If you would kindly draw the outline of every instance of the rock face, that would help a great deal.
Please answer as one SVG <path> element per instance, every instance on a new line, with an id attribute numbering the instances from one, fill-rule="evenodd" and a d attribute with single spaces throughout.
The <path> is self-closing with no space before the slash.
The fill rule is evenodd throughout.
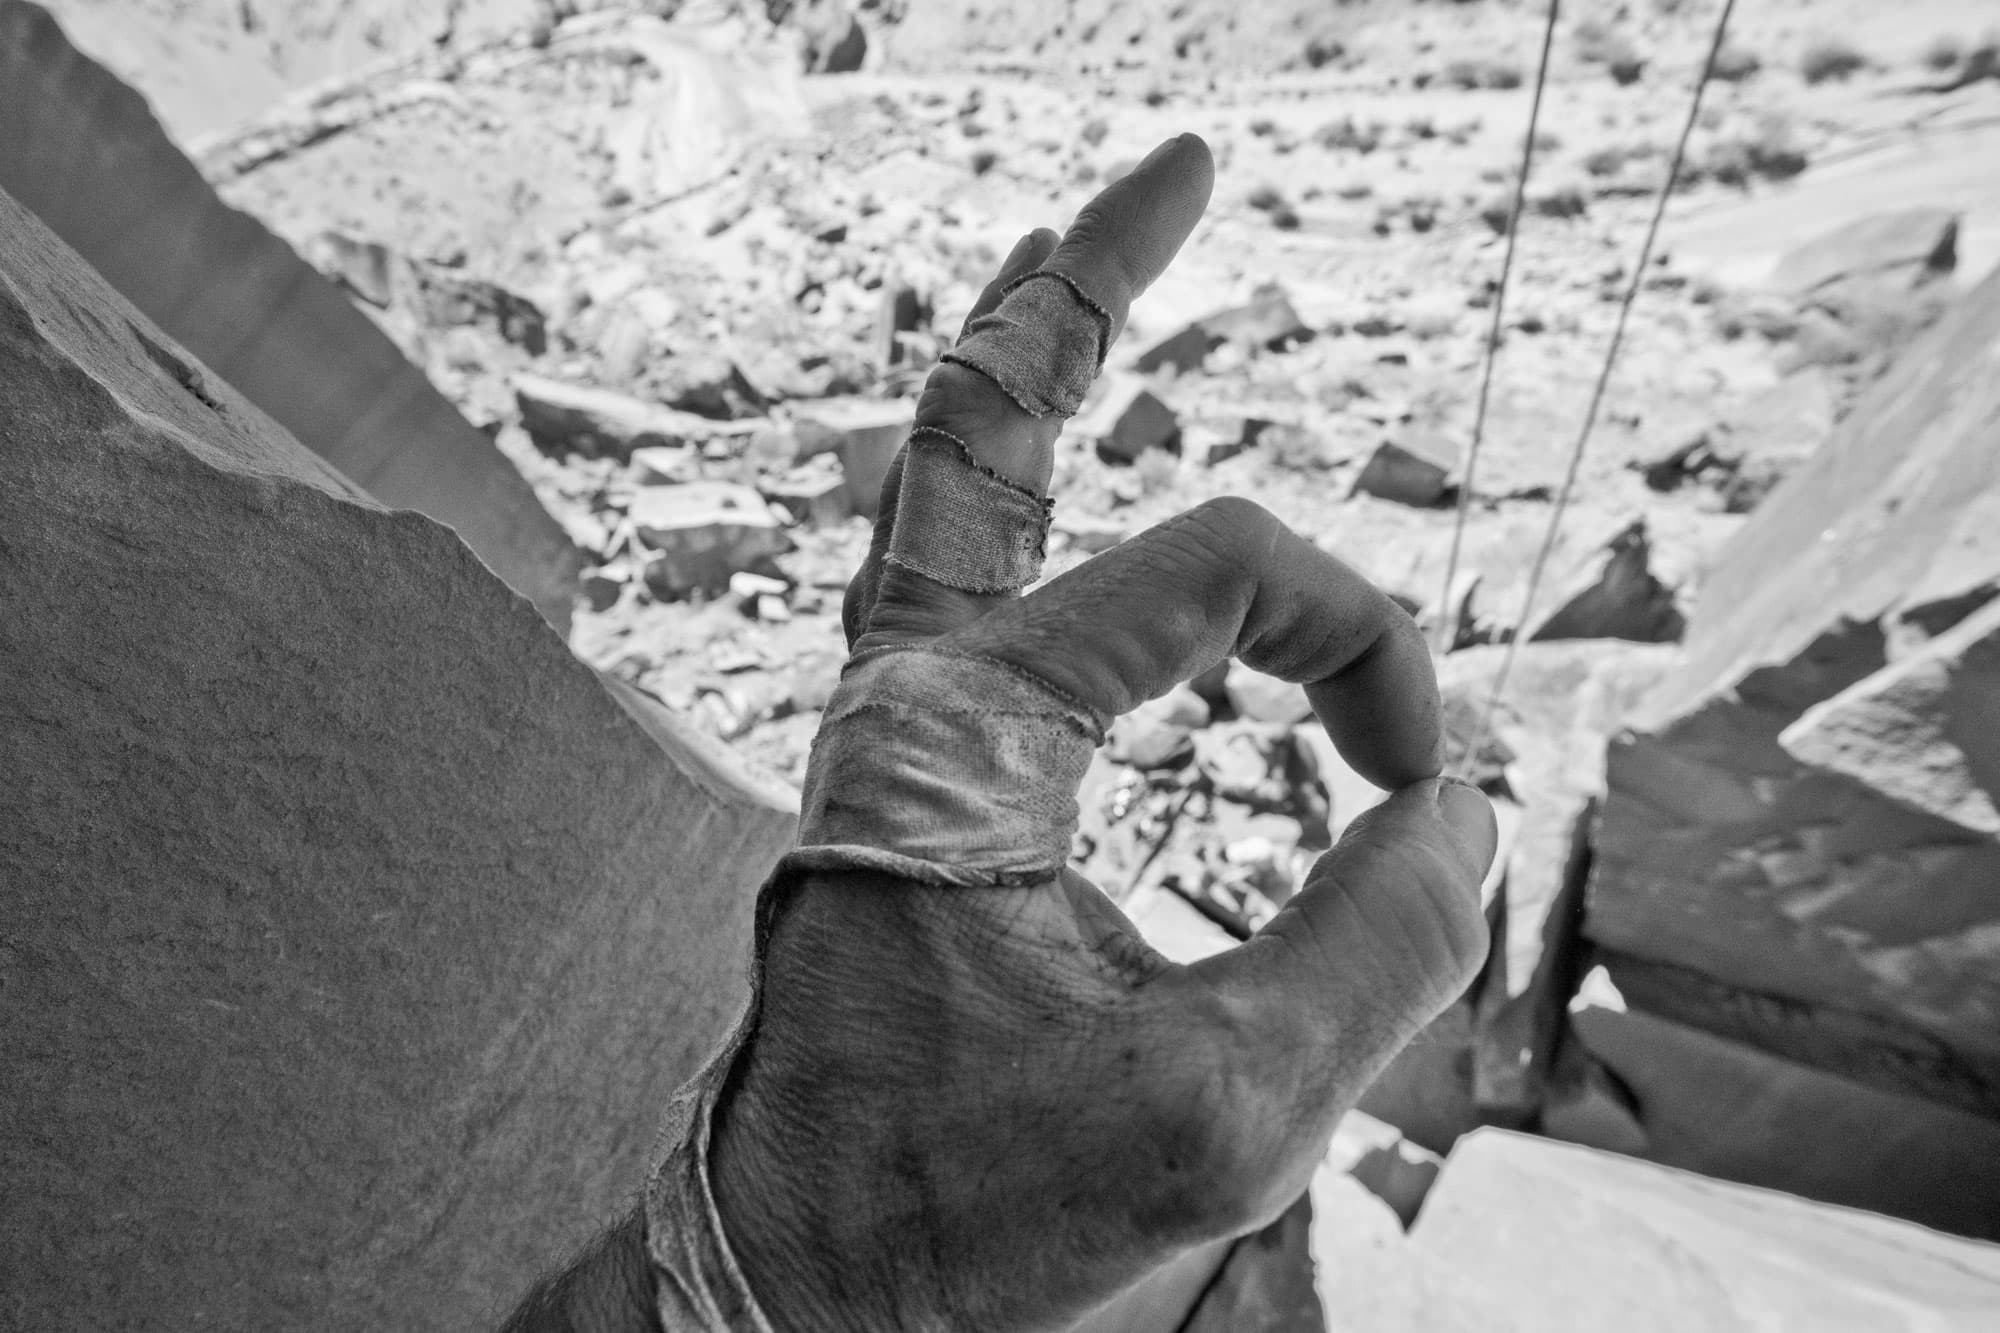
<path id="1" fill-rule="evenodd" d="M 1775 1326 L 1855 1330 L 1980 1330 L 2000 1292 L 2000 1248 L 1935 1234 L 1918 1227 L 1680 1173 L 1619 1156 L 1486 1128 L 1464 1138 L 1445 1161 L 1406 1235 L 1391 1207 L 1338 1164 L 1338 1149 L 1311 1181 L 1311 1254 L 1323 1319 L 1282 1326 L 1379 1333 L 1589 1333 L 1596 1330 L 1718 1330 L 1735 1333 Z"/>
<path id="2" fill-rule="evenodd" d="M 553 623 L 566 626 L 583 560 L 513 467 L 345 295 L 256 220 L 225 205 L 164 133 L 140 95 L 74 49 L 45 10 L 21 0 L 0 0 L 0 187 L 37 215 L 130 302 L 301 442 L 389 506 L 418 510 L 450 525 L 504 580 L 535 603 Z"/>
<path id="3" fill-rule="evenodd" d="M 647 697 L 594 673 L 448 529 L 419 513 L 389 511 L 300 444 L 123 300 L 23 208 L 0 193 L 0 640 L 0 880 L 8 895 L 0 1081 L 0 1326 L 449 1329 L 488 1326 L 530 1279 L 621 1209 L 639 1180 L 663 1099 L 718 1038 L 742 1000 L 752 890 L 794 827 L 787 793 L 754 785 Z"/>
<path id="4" fill-rule="evenodd" d="M 1741 1180 L 1785 1184 L 1783 1156 L 1723 1153 L 1701 1069 L 1675 1033 L 1721 1037 L 1767 1059 L 1770 1075 L 1754 1098 L 1762 1120 L 1813 1124 L 1811 1082 L 1783 1070 L 1829 1076 L 1958 1117 L 1901 1115 L 1902 1125 L 1856 1120 L 1851 1145 L 1809 1186 L 1822 1197 L 1907 1213 L 1914 1205 L 1885 1144 L 1932 1162 L 1938 1182 L 1970 1171 L 1979 1149 L 1960 1121 L 2000 1126 L 2000 845 L 1997 839 L 1995 723 L 2000 677 L 1992 596 L 2000 587 L 2000 388 L 2000 274 L 1993 275 L 1901 358 L 1811 459 L 1783 481 L 1714 564 L 1687 632 L 1687 660 L 1646 703 L 1647 724 L 1612 746 L 1583 931 L 1603 950 L 1651 970 L 1632 1012 L 1671 1023 L 1625 1023 L 1620 1068 L 1672 1060 L 1688 1075 L 1639 1096 L 1648 1121 L 1708 1122 L 1706 1147 L 1653 1143 L 1652 1155 L 1697 1166 L 1720 1161 Z M 2000 1193 L 1990 1192 L 1936 1222 L 2000 1237 Z M 1911 1147 L 1918 1124 L 1936 1135 Z"/>
<path id="5" fill-rule="evenodd" d="M 1810 296 L 1837 284 L 1891 282 L 1905 287 L 1953 272 L 1960 217 L 1948 209 L 1918 208 L 1864 217 L 1818 237 L 1786 255 L 1772 276 L 1772 286 L 1791 295 Z"/>

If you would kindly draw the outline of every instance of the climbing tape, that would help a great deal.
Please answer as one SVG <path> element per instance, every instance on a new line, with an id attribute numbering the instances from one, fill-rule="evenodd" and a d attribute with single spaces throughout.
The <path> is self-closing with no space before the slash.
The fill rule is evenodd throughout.
<path id="1" fill-rule="evenodd" d="M 1435 652 L 1441 657 L 1455 646 L 1446 638 L 1453 634 L 1452 595 L 1475 483 L 1477 463 L 1483 439 L 1495 361 L 1501 334 L 1507 291 L 1514 260 L 1519 226 L 1525 210 L 1525 194 L 1533 157 L 1553 41 L 1558 21 L 1560 0 L 1550 0 L 1535 83 L 1510 212 L 1507 220 L 1502 263 L 1493 298 L 1492 313 L 1485 343 L 1480 386 L 1471 438 L 1460 482 L 1451 544 L 1438 607 Z"/>
<path id="2" fill-rule="evenodd" d="M 1682 170 L 1689 142 L 1733 12 L 1735 0 L 1724 0 L 1671 160 L 1637 258 L 1622 297 L 1611 338 L 1580 429 L 1570 453 L 1564 480 L 1557 494 L 1545 534 L 1532 567 L 1521 606 L 1490 691 L 1459 763 L 1459 777 L 1469 778 L 1501 700 L 1522 639 L 1527 630 L 1538 590 L 1560 530 L 1600 408 L 1621 348 L 1631 310 L 1647 270 L 1663 217 Z"/>

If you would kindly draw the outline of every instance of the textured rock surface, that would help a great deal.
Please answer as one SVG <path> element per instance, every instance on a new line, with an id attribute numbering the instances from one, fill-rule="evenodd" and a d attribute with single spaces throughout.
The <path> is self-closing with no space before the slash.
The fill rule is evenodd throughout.
<path id="1" fill-rule="evenodd" d="M 1454 1150 L 1410 1235 L 1410 1247 L 1449 1277 L 1458 1300 L 1500 1316 L 1483 1327 L 1553 1330 L 1714 1330 L 1719 1333 L 1786 1327 L 1838 1330 L 1972 1330 L 1985 1328 L 2000 1297 L 2000 1248 L 1946 1237 L 1909 1225 L 1679 1173 L 1605 1154 L 1496 1131 L 1481 1131 Z"/>
<path id="2" fill-rule="evenodd" d="M 787 793 L 754 788 L 646 697 L 596 676 L 447 529 L 417 513 L 387 511 L 291 438 L 137 313 L 16 203 L 0 194 L 0 665 L 0 878 L 10 898 L 0 969 L 10 1018 L 0 1028 L 1 1326 L 464 1329 L 491 1322 L 535 1273 L 615 1213 L 637 1184 L 664 1096 L 715 1041 L 740 1002 L 752 889 L 792 832 Z"/>
<path id="3" fill-rule="evenodd" d="M 1603 1329 L 1753 1331 L 1772 1327 L 1867 1330 L 1981 1330 L 2000 1294 L 2000 1248 L 1938 1235 L 1918 1227 L 1699 1177 L 1604 1153 L 1491 1129 L 1468 1135 L 1448 1158 L 1407 1236 L 1388 1207 L 1330 1162 L 1312 1184 L 1312 1257 L 1326 1328 L 1375 1333 L 1457 1332 L 1590 1333 Z"/>
<path id="4" fill-rule="evenodd" d="M 254 218 L 225 206 L 188 159 L 169 141 L 140 95 L 73 48 L 45 10 L 21 0 L 0 0 L 0 187 L 36 214 L 140 310 L 304 444 L 388 505 L 419 510 L 451 526 L 491 568 L 559 625 L 567 625 L 582 560 L 514 468 L 340 291 Z"/>
<path id="5" fill-rule="evenodd" d="M 1837 284 L 1853 282 L 1891 282 L 1906 286 L 1950 274 L 1955 267 L 1960 216 L 1948 209 L 1917 208 L 1865 217 L 1843 225 L 1798 247 L 1780 261 L 1770 281 L 1777 290 L 1806 297 Z"/>
<path id="6" fill-rule="evenodd" d="M 1501 775 L 1519 804 L 1519 829 L 1502 865 L 1501 922 L 1477 998 L 1474 1094 L 1483 1114 L 1503 1123 L 1525 1124 L 1542 1100 L 1566 998 L 1575 978 L 1572 958 L 1588 861 L 1591 808 L 1604 794 L 1604 747 L 1639 701 L 1679 660 L 1676 648 L 1611 640 L 1565 640 L 1520 645 L 1490 731 L 1509 756 Z M 1483 711 L 1505 649 L 1481 646 L 1451 654 L 1440 665 L 1440 684 L 1446 698 Z"/>
<path id="7" fill-rule="evenodd" d="M 1675 1021 L 1869 1084 L 1885 1082 L 1876 1052 L 1906 1052 L 1888 1064 L 1902 1098 L 1975 1111 L 2000 1126 L 2000 845 L 1993 833 L 1992 704 L 2000 683 L 1991 612 L 1971 616 L 2000 586 L 2000 387 L 1990 370 L 2000 350 L 2000 274 L 1995 274 L 1908 352 L 1862 400 L 1822 450 L 1784 481 L 1714 564 L 1687 633 L 1687 660 L 1646 703 L 1647 725 L 1612 746 L 1584 932 L 1602 947 L 1680 972 L 1633 1012 L 1675 1004 Z M 1775 1076 L 1753 1099 L 1766 1119 L 1811 1123 L 1810 1080 Z M 1903 1123 L 1881 1128 L 1907 1139 L 1926 1125 L 1941 1136 L 1921 1149 L 1941 1164 L 1962 1160 L 1967 1142 L 1956 1123 L 1899 1112 Z M 1831 1160 L 1812 1184 L 1826 1198 L 1871 1190 L 1872 1159 Z M 1732 1130 L 1712 1123 L 1714 1161 L 1741 1173 L 1780 1168 L 1725 1149 Z M 1745 1021 L 1735 993 L 1790 1007 L 1784 1017 Z M 1871 1023 L 1866 1039 L 1820 1035 Z"/>
<path id="8" fill-rule="evenodd" d="M 1839 1043 L 1851 1061 L 1887 1083 L 1928 1053 L 1890 1046 L 1883 1035 L 1838 1031 L 1835 1017 L 1784 1008 L 1767 997 L 1739 996 L 1706 1005 L 1665 993 L 1661 978 L 1644 976 L 1644 965 L 1616 960 L 1591 974 L 1572 1005 L 1572 1031 L 1585 1050 L 1616 1076 L 1635 1104 L 1646 1156 L 1668 1165 L 1983 1237 L 2000 1239 L 2000 1121 L 1826 1071 L 1828 1049 Z M 1778 1026 L 1822 1067 L 1767 1052 L 1757 1044 L 1714 1034 L 1719 1010 L 1735 1016 L 1741 1032 L 1770 1039 L 1759 1023 Z M 1699 1024 L 1659 1014 L 1662 1009 L 1685 1009 Z"/>

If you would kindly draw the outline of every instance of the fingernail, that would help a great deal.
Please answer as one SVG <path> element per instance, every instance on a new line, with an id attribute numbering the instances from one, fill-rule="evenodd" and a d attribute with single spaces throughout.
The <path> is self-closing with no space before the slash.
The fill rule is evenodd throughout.
<path id="1" fill-rule="evenodd" d="M 1483 878 L 1490 867 L 1497 850 L 1498 827 L 1491 803 L 1476 787 L 1454 778 L 1440 779 L 1436 795 L 1439 815 L 1452 834 L 1454 843 L 1476 875 Z"/>

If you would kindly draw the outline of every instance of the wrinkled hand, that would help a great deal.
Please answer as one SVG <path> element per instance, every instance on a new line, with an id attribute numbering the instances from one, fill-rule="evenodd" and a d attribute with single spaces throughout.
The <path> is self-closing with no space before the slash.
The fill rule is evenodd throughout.
<path id="1" fill-rule="evenodd" d="M 885 558 L 897 508 L 912 501 L 891 474 L 872 552 L 849 591 L 844 622 L 855 650 L 920 642 L 1029 671 L 1104 716 L 1120 714 L 1229 656 L 1303 684 L 1340 751 L 1362 775 L 1396 791 L 1315 865 L 1302 891 L 1249 943 L 1189 967 L 1153 952 L 1102 893 L 1072 869 L 1030 887 L 936 888 L 872 871 L 812 874 L 792 888 L 769 923 L 761 1014 L 716 1122 L 710 1164 L 724 1232 L 769 1319 L 780 1330 L 1059 1329 L 1190 1247 L 1264 1225 L 1303 1191 L 1338 1119 L 1394 1053 L 1463 990 L 1487 948 L 1477 889 L 1495 847 L 1491 810 L 1475 790 L 1441 781 L 1437 685 L 1414 622 L 1360 577 L 1247 501 L 1213 501 L 1128 541 L 1025 596 L 958 592 Z M 1044 229 L 1021 240 L 974 312 L 993 311 L 1010 279 L 1041 267 L 1066 274 L 1121 326 L 1132 300 L 1161 273 L 1199 220 L 1213 184 L 1210 154 L 1198 137 L 1180 136 L 1089 203 L 1061 241 Z M 1047 494 L 1059 420 L 1031 416 L 981 372 L 947 363 L 930 375 L 917 417 L 964 440 L 979 463 L 1020 486 Z"/>

